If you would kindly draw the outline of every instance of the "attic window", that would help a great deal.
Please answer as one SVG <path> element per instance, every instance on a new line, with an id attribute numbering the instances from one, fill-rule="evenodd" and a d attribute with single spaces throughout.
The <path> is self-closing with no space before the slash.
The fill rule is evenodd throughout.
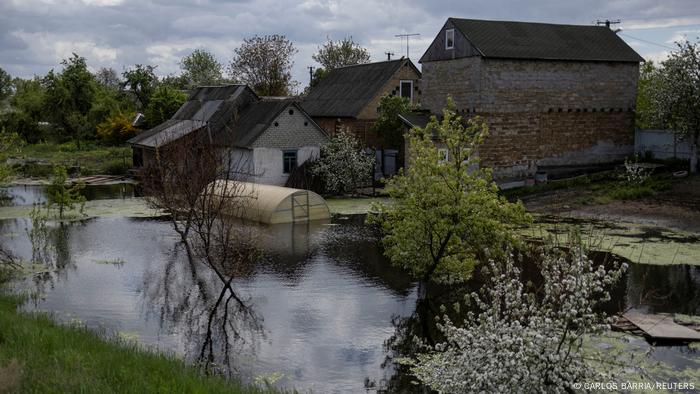
<path id="1" fill-rule="evenodd" d="M 294 114 L 294 110 L 292 109 L 291 109 L 288 111 L 289 115 L 293 115 Z"/>
<path id="2" fill-rule="evenodd" d="M 453 49 L 454 47 L 454 29 L 447 29 L 445 32 L 445 49 Z"/>
<path id="3" fill-rule="evenodd" d="M 278 127 L 279 126 L 279 122 L 275 121 L 274 124 L 274 126 Z"/>
<path id="4" fill-rule="evenodd" d="M 401 80 L 400 83 L 400 96 L 409 100 L 409 102 L 412 102 L 413 94 L 413 81 L 411 80 Z"/>

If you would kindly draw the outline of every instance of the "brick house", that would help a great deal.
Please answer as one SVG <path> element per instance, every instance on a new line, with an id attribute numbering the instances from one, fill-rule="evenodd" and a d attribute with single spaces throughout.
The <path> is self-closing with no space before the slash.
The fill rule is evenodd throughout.
<path id="1" fill-rule="evenodd" d="M 342 129 L 350 130 L 368 147 L 381 147 L 381 140 L 371 132 L 371 127 L 377 121 L 380 98 L 385 95 L 398 95 L 406 97 L 414 103 L 419 104 L 421 100 L 421 73 L 410 60 L 401 59 L 355 65 L 337 68 L 332 70 L 312 88 L 301 104 L 318 124 L 331 135 Z"/>
<path id="2" fill-rule="evenodd" d="M 490 134 L 479 152 L 483 164 L 493 168 L 496 178 L 505 179 L 532 175 L 539 167 L 550 166 L 585 165 L 618 161 L 634 151 L 634 120 L 639 64 L 643 59 L 608 27 L 493 21 L 449 18 L 419 61 L 422 65 L 422 107 L 434 114 L 440 114 L 449 94 L 453 98 L 458 112 L 464 116 L 480 115 L 488 122 Z M 415 122 L 426 122 L 418 116 Z"/>
<path id="3" fill-rule="evenodd" d="M 260 98 L 247 85 L 228 85 L 196 88 L 172 118 L 161 124 L 134 137 L 128 141 L 132 148 L 134 166 L 138 169 L 152 164 L 158 148 L 175 143 L 187 143 L 188 139 L 196 135 L 204 135 L 215 147 L 232 156 L 241 167 L 236 169 L 243 174 L 249 174 L 246 180 L 263 184 L 284 185 L 295 168 L 307 160 L 320 156 L 320 145 L 328 141 L 328 136 L 301 107 L 297 101 L 292 99 Z"/>

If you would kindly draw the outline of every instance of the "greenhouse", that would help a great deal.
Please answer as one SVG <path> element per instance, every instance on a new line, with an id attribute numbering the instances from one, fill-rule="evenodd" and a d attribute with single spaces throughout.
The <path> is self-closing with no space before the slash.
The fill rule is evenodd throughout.
<path id="1" fill-rule="evenodd" d="M 312 191 L 246 182 L 228 181 L 216 181 L 215 186 L 215 194 L 232 196 L 228 213 L 233 217 L 271 224 L 304 222 L 330 219 L 330 211 L 323 197 Z"/>

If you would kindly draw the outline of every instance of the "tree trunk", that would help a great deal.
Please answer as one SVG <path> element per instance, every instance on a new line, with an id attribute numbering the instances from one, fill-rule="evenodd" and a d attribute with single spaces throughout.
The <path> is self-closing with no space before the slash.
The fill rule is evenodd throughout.
<path id="1" fill-rule="evenodd" d="M 698 159 L 698 148 L 699 142 L 698 133 L 695 133 L 693 137 L 694 137 L 690 144 L 691 148 L 689 163 L 690 163 L 690 173 L 696 173 L 697 171 Z"/>

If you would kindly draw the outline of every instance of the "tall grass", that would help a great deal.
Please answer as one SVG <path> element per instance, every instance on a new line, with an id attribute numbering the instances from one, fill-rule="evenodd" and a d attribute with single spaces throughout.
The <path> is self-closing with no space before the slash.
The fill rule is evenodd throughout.
<path id="1" fill-rule="evenodd" d="M 0 294 L 0 387 L 0 391 L 42 393 L 62 393 L 69 392 L 92 393 L 264 393 L 273 391 L 245 385 L 218 377 L 201 375 L 196 368 L 187 366 L 183 361 L 171 356 L 149 352 L 130 342 L 116 339 L 107 341 L 85 328 L 61 326 L 44 314 L 17 313 L 18 298 Z"/>

